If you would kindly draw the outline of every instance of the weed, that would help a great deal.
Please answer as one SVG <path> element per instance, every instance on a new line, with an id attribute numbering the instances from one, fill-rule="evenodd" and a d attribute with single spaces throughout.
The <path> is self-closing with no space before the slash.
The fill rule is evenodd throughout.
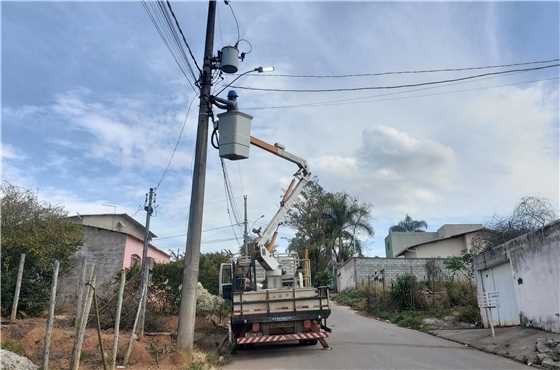
<path id="1" fill-rule="evenodd" d="M 19 342 L 15 340 L 11 339 L 3 339 L 0 343 L 0 348 L 4 349 L 17 354 L 25 356 L 25 351 L 22 344 Z"/>

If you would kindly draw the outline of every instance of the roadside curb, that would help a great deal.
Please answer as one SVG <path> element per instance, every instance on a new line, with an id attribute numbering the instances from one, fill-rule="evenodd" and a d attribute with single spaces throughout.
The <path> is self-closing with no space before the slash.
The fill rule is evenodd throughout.
<path id="1" fill-rule="evenodd" d="M 462 344 L 469 348 L 471 348 L 490 354 L 496 355 L 501 357 L 506 358 L 529 367 L 533 367 L 539 369 L 546 369 L 539 365 L 531 363 L 529 364 L 512 357 L 507 356 L 501 353 L 487 349 L 486 348 L 473 345 L 455 339 L 451 339 L 430 331 L 416 330 L 428 334 L 435 337 L 453 342 L 458 344 Z M 416 329 L 411 329 L 414 330 Z"/>
<path id="2" fill-rule="evenodd" d="M 463 345 L 467 348 L 471 348 L 490 354 L 496 355 L 500 357 L 508 359 L 527 366 L 539 369 L 545 369 L 543 366 L 532 363 L 528 364 L 515 358 L 507 356 L 501 353 L 487 349 L 486 348 L 473 345 L 455 339 L 451 339 L 428 330 L 420 330 L 401 326 L 388 320 L 371 315 L 366 312 L 359 310 L 354 309 L 353 307 L 337 303 L 339 305 L 344 306 L 349 308 L 361 316 L 373 319 L 382 322 L 394 325 L 398 327 L 416 331 L 419 332 L 428 334 L 435 337 L 459 344 Z"/>

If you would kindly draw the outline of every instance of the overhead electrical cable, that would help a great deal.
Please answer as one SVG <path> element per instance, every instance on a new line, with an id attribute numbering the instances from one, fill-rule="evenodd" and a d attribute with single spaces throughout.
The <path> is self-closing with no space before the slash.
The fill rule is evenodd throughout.
<path id="1" fill-rule="evenodd" d="M 361 77 L 382 76 L 387 75 L 410 74 L 436 73 L 441 72 L 455 72 L 475 70 L 491 69 L 529 65 L 551 63 L 560 61 L 560 59 L 556 58 L 552 59 L 516 63 L 470 67 L 446 68 L 415 70 L 392 71 L 373 73 L 362 73 L 340 74 L 276 74 L 272 73 L 251 75 L 251 76 L 268 77 L 304 78 L 342 78 Z"/>
<path id="2" fill-rule="evenodd" d="M 172 163 L 177 150 L 183 136 L 183 133 L 188 121 L 191 110 L 193 104 L 196 99 L 196 95 L 191 98 L 191 99 L 187 109 L 183 123 L 179 131 L 178 135 L 171 153 L 166 166 L 155 188 L 158 189 L 165 178 L 169 170 Z"/>
<path id="3" fill-rule="evenodd" d="M 177 238 L 180 237 L 185 236 L 188 234 L 186 232 L 180 233 L 153 238 L 158 240 L 167 239 Z M 205 232 L 217 231 L 225 229 L 231 228 L 232 225 L 224 225 L 226 226 L 222 226 L 210 228 L 202 230 L 203 234 Z"/>
<path id="4" fill-rule="evenodd" d="M 237 242 L 240 243 L 240 241 L 234 226 L 240 224 L 240 218 L 236 210 L 236 206 L 234 200 L 235 197 L 233 195 L 229 178 L 225 164 L 221 157 L 220 160 L 224 182 L 224 188 L 227 200 L 226 205 L 226 209 L 231 226 L 232 231 Z M 232 218 L 232 213 L 233 215 L 233 221 Z M 229 211 L 231 207 L 231 212 Z"/>
<path id="5" fill-rule="evenodd" d="M 176 53 L 178 58 L 184 67 L 189 71 L 192 78 L 193 83 L 196 83 L 197 79 L 197 75 L 194 70 L 186 53 L 169 14 L 167 9 L 164 4 L 159 1 L 153 3 L 154 12 L 158 19 L 161 24 L 161 26 L 166 32 L 169 42 L 173 47 Z"/>
<path id="6" fill-rule="evenodd" d="M 183 44 L 178 33 L 174 23 L 168 10 L 168 9 L 162 1 L 158 1 L 156 2 L 163 16 L 173 38 L 175 43 L 182 55 L 183 59 L 186 63 L 196 84 L 197 80 L 198 82 L 198 77 L 193 68 L 188 57 Z"/>
<path id="7" fill-rule="evenodd" d="M 362 97 L 326 100 L 322 101 L 306 103 L 269 106 L 264 106 L 244 107 L 245 110 L 269 110 L 282 109 L 305 108 L 311 108 L 329 106 L 337 106 L 341 105 L 365 103 L 373 101 L 381 101 L 396 100 L 434 96 L 473 91 L 484 90 L 504 87 L 546 81 L 556 80 L 560 79 L 559 77 L 552 77 L 550 78 L 540 79 L 521 81 L 505 84 L 472 88 L 459 90 L 448 90 L 431 94 L 404 96 L 399 96 L 392 98 L 382 98 L 384 97 L 404 94 L 444 87 L 445 86 L 437 86 L 415 89 L 384 94 L 379 94 Z"/>
<path id="8" fill-rule="evenodd" d="M 195 93 L 197 92 L 196 88 L 195 88 L 193 83 L 187 74 L 185 67 L 181 62 L 179 56 L 177 55 L 178 51 L 174 48 L 168 39 L 167 33 L 164 30 L 165 28 L 161 21 L 160 17 L 157 14 L 157 10 L 155 13 L 144 0 L 142 3 L 146 12 L 160 37 L 171 54 L 179 69 Z"/>
<path id="9" fill-rule="evenodd" d="M 368 86 L 344 88 L 312 89 L 290 89 L 268 88 L 263 88 L 257 87 L 232 85 L 231 87 L 239 89 L 246 90 L 269 92 L 281 92 L 304 93 L 340 92 L 355 91 L 380 90 L 389 89 L 396 89 L 430 85 L 443 84 L 452 82 L 469 80 L 489 76 L 526 72 L 548 69 L 560 66 L 559 63 L 545 66 L 517 69 L 513 69 L 504 71 L 490 72 L 462 77 L 457 78 L 406 84 L 378 86 Z"/>
<path id="10" fill-rule="evenodd" d="M 238 20 L 234 10 L 231 4 L 231 1 L 229 0 L 224 0 L 225 4 L 230 8 L 230 10 L 235 22 L 237 31 L 237 38 L 236 45 L 238 44 L 241 39 L 240 33 L 240 29 Z"/>
<path id="11" fill-rule="evenodd" d="M 186 46 L 193 61 L 195 65 L 199 72 L 200 73 L 202 73 L 202 69 L 199 66 L 188 42 L 187 41 L 182 29 L 176 17 L 170 2 L 166 0 L 166 3 L 178 29 Z"/>

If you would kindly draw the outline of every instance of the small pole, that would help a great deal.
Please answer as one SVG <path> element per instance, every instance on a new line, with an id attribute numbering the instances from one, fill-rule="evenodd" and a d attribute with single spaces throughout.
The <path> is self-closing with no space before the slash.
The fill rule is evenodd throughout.
<path id="1" fill-rule="evenodd" d="M 59 267 L 59 261 L 55 259 L 54 265 L 53 278 L 52 282 L 50 299 L 49 304 L 49 311 L 48 320 L 46 326 L 46 330 L 44 342 L 42 370 L 48 370 L 49 355 L 50 349 L 50 344 L 54 321 L 54 315 L 56 299 L 57 283 L 58 279 Z"/>
<path id="2" fill-rule="evenodd" d="M 245 256 L 249 256 L 248 249 L 248 226 L 247 205 L 247 195 L 243 195 L 244 201 L 244 231 L 243 238 L 244 250 Z"/>
<path id="3" fill-rule="evenodd" d="M 102 341 L 101 330 L 101 326 L 100 321 L 98 304 L 97 302 L 95 286 L 91 284 L 91 287 L 93 291 L 93 301 L 96 314 L 97 331 L 98 337 L 99 345 L 103 367 L 104 370 L 107 370 L 105 359 L 104 349 Z"/>
<path id="4" fill-rule="evenodd" d="M 82 260 L 79 281 L 78 279 L 77 286 L 77 299 L 75 317 L 74 323 L 78 328 L 78 323 L 81 309 L 83 304 L 84 294 L 84 288 L 86 283 L 87 273 L 87 259 L 84 257 L 82 257 Z"/>
<path id="5" fill-rule="evenodd" d="M 155 201 L 156 194 L 154 188 L 150 188 L 148 193 L 146 195 L 145 205 L 144 210 L 146 211 L 145 232 L 143 245 L 142 266 L 142 277 L 140 289 L 140 292 L 142 292 L 144 287 L 144 281 L 148 282 L 149 281 L 144 279 L 144 275 L 147 274 L 148 268 L 148 254 L 149 246 L 151 238 L 150 229 L 150 222 L 154 209 L 153 205 Z M 139 337 L 143 337 L 144 332 L 145 312 L 145 306 L 141 307 L 139 327 Z"/>
<path id="6" fill-rule="evenodd" d="M 18 270 L 15 290 L 13 302 L 11 311 L 10 320 L 12 322 L 16 320 L 17 311 L 18 307 L 20 291 L 21 287 L 23 272 L 26 254 L 22 253 L 20 257 L 19 265 Z"/>
<path id="7" fill-rule="evenodd" d="M 120 285 L 119 287 L 118 298 L 116 316 L 114 330 L 114 338 L 113 345 L 112 358 L 111 369 L 114 370 L 116 369 L 116 361 L 118 349 L 118 341 L 120 326 L 121 311 L 122 307 L 123 298 L 126 276 L 126 271 L 121 269 Z"/>
<path id="8" fill-rule="evenodd" d="M 81 354 L 81 350 L 83 343 L 84 338 L 89 316 L 90 311 L 92 303 L 94 292 L 92 288 L 95 284 L 96 279 L 95 270 L 95 266 L 93 266 L 90 275 L 91 277 L 88 284 L 87 295 L 84 303 L 83 310 L 81 310 L 78 332 L 75 339 L 75 344 L 73 350 L 71 365 L 71 370 L 78 370 L 79 368 Z"/>
<path id="9" fill-rule="evenodd" d="M 143 285 L 143 288 L 135 318 L 127 349 L 124 359 L 124 366 L 127 366 L 130 356 L 134 342 L 137 336 L 136 333 L 143 304 L 146 299 L 147 295 L 147 282 L 149 275 L 149 269 L 145 275 L 142 277 L 146 280 Z"/>

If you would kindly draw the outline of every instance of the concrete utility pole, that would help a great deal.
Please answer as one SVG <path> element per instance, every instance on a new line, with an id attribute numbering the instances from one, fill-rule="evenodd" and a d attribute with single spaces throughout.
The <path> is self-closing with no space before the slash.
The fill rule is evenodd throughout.
<path id="1" fill-rule="evenodd" d="M 177 350 L 183 362 L 189 366 L 192 362 L 192 357 L 196 311 L 196 290 L 198 279 L 200 251 L 206 171 L 208 134 L 211 86 L 214 33 L 216 6 L 215 0 L 209 0 L 203 69 L 200 81 L 200 101 L 193 175 L 192 180 L 192 190 L 189 214 L 188 230 L 182 286 L 182 294 L 180 307 L 177 343 Z"/>
<path id="2" fill-rule="evenodd" d="M 143 248 L 142 263 L 142 271 L 140 291 L 141 293 L 144 289 L 144 284 L 148 284 L 148 281 L 144 278 L 147 272 L 148 266 L 147 260 L 148 258 L 148 251 L 151 238 L 150 231 L 150 222 L 152 214 L 154 209 L 153 204 L 155 200 L 155 193 L 154 188 L 150 188 L 148 193 L 146 195 L 145 205 L 144 209 L 146 213 L 145 231 Z M 147 299 L 142 302 L 144 302 L 141 309 L 139 327 L 138 334 L 139 332 L 139 337 L 143 337 L 144 332 L 145 312 Z"/>
<path id="3" fill-rule="evenodd" d="M 245 255 L 247 256 L 249 255 L 248 250 L 248 227 L 247 208 L 247 195 L 244 195 L 244 233 L 243 237 L 244 249 Z"/>

